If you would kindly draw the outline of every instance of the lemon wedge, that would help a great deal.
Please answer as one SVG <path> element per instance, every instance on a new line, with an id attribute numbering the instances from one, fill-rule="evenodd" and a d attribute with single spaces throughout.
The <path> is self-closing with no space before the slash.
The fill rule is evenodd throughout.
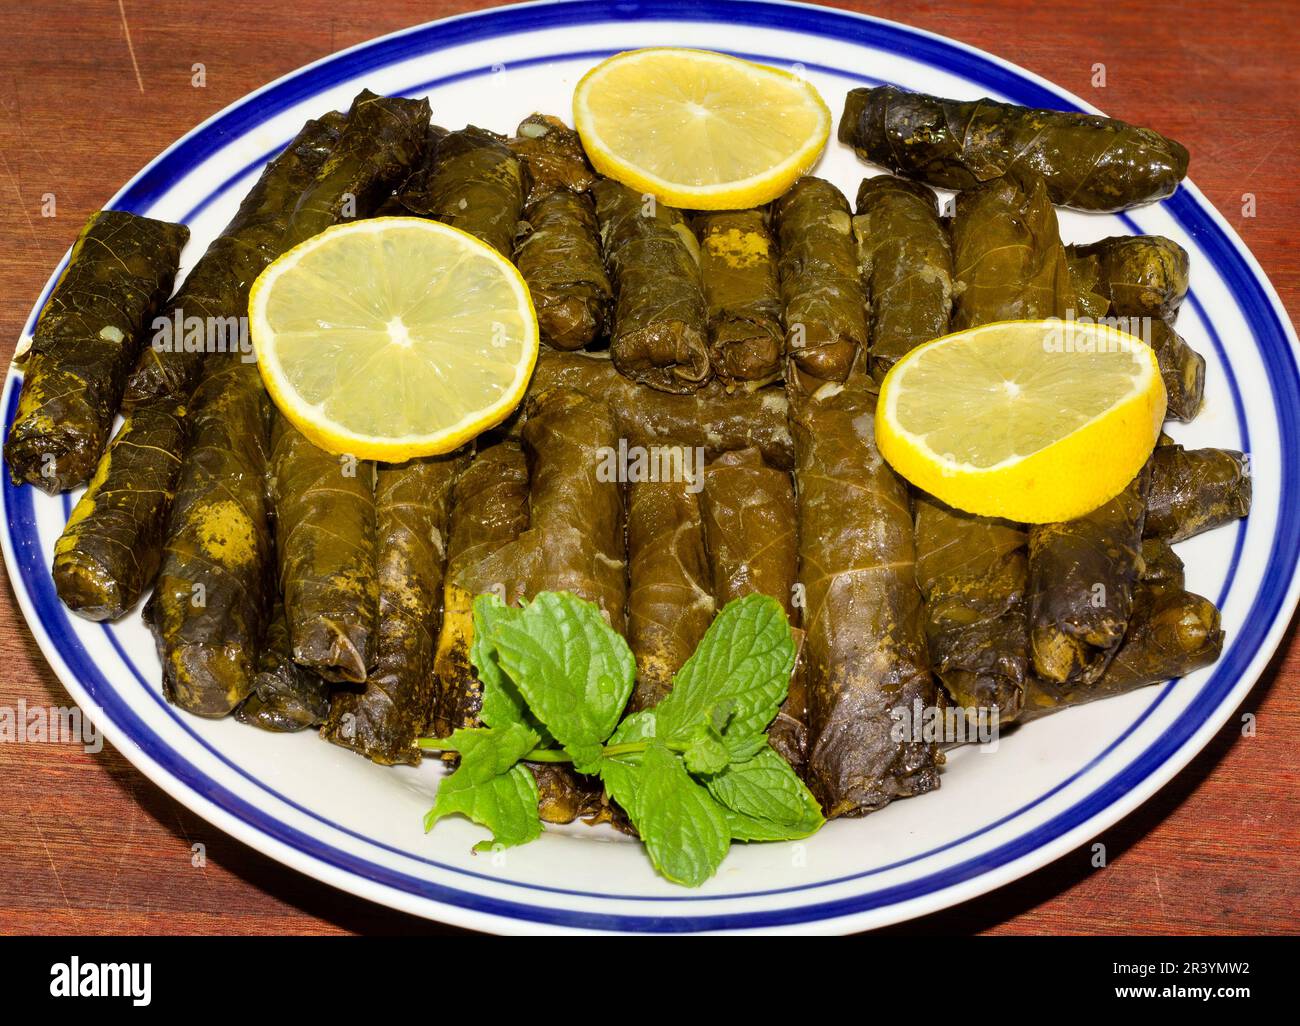
<path id="1" fill-rule="evenodd" d="M 712 52 L 677 48 L 651 48 L 616 54 L 586 73 L 574 93 L 574 122 L 593 166 L 601 173 L 674 206 L 692 209 L 739 209 L 760 205 L 775 199 L 814 164 L 826 144 L 831 125 L 830 111 L 812 85 L 793 73 Z"/>
<path id="2" fill-rule="evenodd" d="M 250 332 L 262 377 L 277 408 L 308 438 L 328 451 L 394 463 L 450 451 L 506 418 L 522 398 L 538 355 L 538 328 L 528 289 L 514 266 L 486 244 L 451 226 L 418 218 L 396 217 L 358 221 L 329 228 L 281 256 L 258 277 L 250 292 Z"/>
<path id="3" fill-rule="evenodd" d="M 904 478 L 959 510 L 1026 523 L 1056 522 L 1082 516 L 1117 495 L 1140 470 L 1157 441 L 1166 410 L 1166 395 L 1153 350 L 1140 339 L 1102 324 L 1047 320 L 997 322 L 943 337 L 919 347 L 897 363 L 883 380 L 876 415 L 877 440 L 883 456 Z"/>

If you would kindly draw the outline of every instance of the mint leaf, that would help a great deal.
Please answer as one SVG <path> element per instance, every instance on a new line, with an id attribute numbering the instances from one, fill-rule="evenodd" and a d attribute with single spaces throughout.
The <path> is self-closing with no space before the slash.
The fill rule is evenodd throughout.
<path id="1" fill-rule="evenodd" d="M 477 596 L 473 601 L 474 633 L 470 654 L 471 662 L 483 686 L 482 700 L 479 717 L 488 727 L 503 727 L 512 723 L 527 724 L 527 712 L 521 696 L 513 684 L 500 668 L 495 657 L 494 630 L 498 623 L 517 614 L 518 610 L 510 608 L 496 595 L 488 593 Z"/>
<path id="2" fill-rule="evenodd" d="M 503 728 L 484 728 L 462 729 L 454 731 L 449 739 L 445 739 L 446 750 L 461 752 L 460 766 L 448 779 L 462 773 L 474 782 L 483 782 L 507 770 L 535 747 L 539 739 L 536 731 L 522 724 L 511 724 Z"/>
<path id="3" fill-rule="evenodd" d="M 731 756 L 717 728 L 711 724 L 699 724 L 683 752 L 687 769 L 693 774 L 715 774 L 726 768 L 731 761 Z"/>
<path id="4" fill-rule="evenodd" d="M 635 795 L 630 808 L 620 800 L 640 835 L 655 868 L 670 881 L 687 886 L 699 886 L 715 873 L 730 847 L 730 828 L 723 809 L 688 773 L 682 759 L 658 743 L 652 743 L 635 769 Z"/>
<path id="5" fill-rule="evenodd" d="M 475 844 L 475 850 L 489 849 L 496 845 L 513 846 L 535 839 L 541 832 L 536 783 L 531 773 L 517 762 L 538 743 L 538 734 L 524 724 L 512 724 L 503 728 L 456 730 L 447 741 L 448 747 L 461 753 L 461 761 L 457 769 L 440 783 L 433 806 L 425 818 L 426 832 L 446 815 L 461 814 L 492 831 L 492 840 Z"/>
<path id="6" fill-rule="evenodd" d="M 676 675 L 671 693 L 656 707 L 659 737 L 679 743 L 687 742 L 695 725 L 730 702 L 730 718 L 723 733 L 726 738 L 740 741 L 764 732 L 775 716 L 787 692 L 797 650 L 783 609 L 774 598 L 756 593 L 728 603 L 708 629 L 695 652 Z"/>
<path id="7" fill-rule="evenodd" d="M 433 807 L 425 817 L 426 833 L 442 817 L 453 814 L 461 814 L 490 831 L 493 837 L 474 846 L 475 851 L 492 850 L 495 846 L 512 847 L 534 840 L 542 833 L 542 826 L 538 810 L 538 792 L 534 777 L 526 767 L 516 764 L 506 772 L 479 782 L 461 776 L 461 768 L 440 783 Z"/>
<path id="8" fill-rule="evenodd" d="M 575 770 L 581 773 L 597 773 L 603 741 L 611 734 L 630 695 L 635 671 L 633 656 L 624 639 L 605 622 L 596 606 L 567 593 L 542 593 L 513 616 L 497 618 L 490 627 L 497 662 L 517 688 L 531 711 L 547 728 L 573 760 Z"/>
<path id="9" fill-rule="evenodd" d="M 780 755 L 768 746 L 748 762 L 734 763 L 705 781 L 705 785 L 710 794 L 726 808 L 733 838 L 737 840 L 787 840 L 805 837 L 816 831 L 824 822 L 820 806 L 804 784 Z"/>
<path id="10" fill-rule="evenodd" d="M 767 734 L 734 735 L 729 733 L 723 739 L 730 757 L 730 761 L 734 763 L 749 761 L 766 747 L 768 743 Z"/>
<path id="11" fill-rule="evenodd" d="M 607 791 L 631 818 L 635 817 L 634 808 L 639 789 L 641 760 L 644 752 L 638 751 L 613 755 L 603 755 L 600 761 L 599 775 Z M 653 710 L 642 710 L 625 718 L 608 741 L 609 746 L 643 742 L 652 739 L 656 733 L 655 715 Z"/>

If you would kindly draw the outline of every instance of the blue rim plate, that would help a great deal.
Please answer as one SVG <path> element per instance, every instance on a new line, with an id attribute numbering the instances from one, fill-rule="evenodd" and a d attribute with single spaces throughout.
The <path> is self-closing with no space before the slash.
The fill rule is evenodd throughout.
<path id="1" fill-rule="evenodd" d="M 489 857 L 469 854 L 480 834 L 468 823 L 444 823 L 426 837 L 419 822 L 438 780 L 436 767 L 381 769 L 308 736 L 283 737 L 185 716 L 163 702 L 153 647 L 137 616 L 108 627 L 70 617 L 57 601 L 49 576 L 49 556 L 71 503 L 3 483 L 5 558 L 19 603 L 40 646 L 69 692 L 136 766 L 163 789 L 217 826 L 276 859 L 342 889 L 405 911 L 465 926 L 496 931 L 841 931 L 879 926 L 936 910 L 999 887 L 1056 858 L 1120 819 L 1175 775 L 1231 716 L 1278 644 L 1300 596 L 1300 523 L 1292 487 L 1300 451 L 1300 377 L 1295 334 L 1275 293 L 1248 250 L 1190 182 L 1168 201 L 1117 216 L 1062 212 L 1062 232 L 1070 242 L 1130 232 L 1158 232 L 1176 238 L 1193 253 L 1193 279 L 1178 329 L 1207 357 L 1207 402 L 1201 417 L 1173 432 L 1186 444 L 1236 447 L 1251 452 L 1256 504 L 1250 519 L 1180 546 L 1192 587 L 1221 606 L 1229 642 L 1218 664 L 1182 680 L 1049 718 L 1005 735 L 992 753 L 970 748 L 952 754 L 940 791 L 856 821 L 836 821 L 806 843 L 736 846 L 716 879 L 695 892 L 656 879 L 636 845 L 584 829 L 550 832 L 536 844 Z M 184 259 L 192 264 L 263 164 L 306 118 L 342 106 L 362 86 L 393 94 L 430 95 L 437 121 L 453 126 L 469 121 L 504 131 L 535 108 L 567 114 L 572 87 L 585 69 L 610 53 L 645 45 L 684 45 L 729 51 L 802 71 L 837 111 L 848 88 L 888 81 L 946 96 L 990 95 L 1033 106 L 1092 110 L 1084 101 L 982 51 L 894 23 L 824 8 L 779 2 L 633 3 L 574 0 L 491 9 L 405 30 L 323 59 L 250 94 L 198 127 L 148 164 L 108 205 L 188 222 L 195 234 Z M 833 142 L 817 171 L 852 195 L 858 177 L 876 173 Z M 0 404 L 11 424 L 22 375 L 11 369 Z M 58 271 L 27 321 L 28 336 Z"/>

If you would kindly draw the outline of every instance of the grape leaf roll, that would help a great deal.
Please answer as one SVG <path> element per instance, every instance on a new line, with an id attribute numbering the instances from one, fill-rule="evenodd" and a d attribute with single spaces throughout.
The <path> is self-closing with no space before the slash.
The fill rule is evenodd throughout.
<path id="1" fill-rule="evenodd" d="M 1190 263 L 1186 250 L 1171 239 L 1154 235 L 1110 237 L 1093 243 L 1068 247 L 1072 256 L 1097 257 L 1100 272 L 1099 281 L 1107 298 L 1111 300 L 1117 310 L 1133 316 L 1167 317 L 1177 311 L 1188 290 Z"/>
<path id="2" fill-rule="evenodd" d="M 363 688 L 337 688 L 321 736 L 381 764 L 418 763 L 420 754 L 414 740 L 433 722 L 436 687 L 433 668 L 438 615 L 441 608 L 449 507 L 453 485 L 465 461 L 461 453 L 378 467 L 374 498 L 377 534 L 378 630 L 375 642 L 375 661 Z"/>
<path id="3" fill-rule="evenodd" d="M 522 160 L 528 172 L 529 188 L 525 203 L 530 205 L 559 189 L 581 193 L 590 191 L 598 178 L 588 161 L 578 133 L 553 116 L 536 113 L 521 121 L 508 145 Z"/>
<path id="4" fill-rule="evenodd" d="M 766 464 L 759 450 L 751 448 L 722 454 L 707 465 L 700 500 L 715 608 L 721 609 L 735 599 L 754 593 L 766 594 L 780 602 L 791 624 L 797 628 L 800 615 L 795 603 L 798 563 L 797 508 L 790 474 Z M 792 676 L 787 697 L 769 731 L 770 745 L 798 772 L 806 759 L 807 729 L 806 657 L 801 653 Z"/>
<path id="5" fill-rule="evenodd" d="M 1144 530 L 1147 536 L 1159 537 L 1169 542 L 1178 542 L 1245 516 L 1249 513 L 1252 497 L 1252 483 L 1245 455 L 1237 451 L 1209 448 L 1189 450 L 1175 443 L 1158 445 L 1151 458 L 1152 476 Z"/>
<path id="6" fill-rule="evenodd" d="M 611 179 L 600 179 L 593 188 L 605 261 L 615 286 L 616 296 L 610 351 L 616 368 L 632 379 L 671 394 L 696 391 L 711 376 L 707 338 L 707 313 L 700 275 L 698 242 L 680 212 Z"/>
<path id="7" fill-rule="evenodd" d="M 14 484 L 25 481 L 54 494 L 87 482 L 105 447 L 130 372 L 151 325 L 153 315 L 171 293 L 181 251 L 190 234 L 187 227 L 111 209 L 93 214 L 77 238 L 67 264 L 38 320 L 26 361 L 17 411 L 5 445 L 5 457 Z"/>
<path id="8" fill-rule="evenodd" d="M 448 737 L 453 730 L 474 726 L 481 703 L 482 686 L 470 661 L 473 633 L 472 605 L 476 592 L 461 581 L 482 581 L 476 569 L 485 560 L 517 538 L 528 526 L 529 471 L 523 449 L 517 441 L 505 440 L 482 446 L 455 483 L 452 500 L 442 616 L 435 655 L 435 669 L 439 687 L 433 730 L 437 737 Z M 498 582 L 486 582 L 485 590 L 491 591 Z"/>
<path id="9" fill-rule="evenodd" d="M 273 496 L 276 513 L 275 541 L 280 585 L 296 661 L 331 681 L 364 682 L 374 659 L 378 596 L 374 481 L 374 465 L 347 455 L 336 456 L 316 447 L 279 415 L 274 420 L 272 451 Z"/>
<path id="10" fill-rule="evenodd" d="M 673 454 L 663 460 L 663 465 L 677 470 L 655 475 L 659 480 L 636 480 L 628 486 L 627 531 L 628 563 L 627 639 L 636 661 L 636 677 L 628 711 L 637 711 L 655 706 L 669 693 L 674 676 L 694 651 L 716 613 L 698 494 L 702 467 L 692 467 L 694 452 L 676 447 L 661 450 Z"/>
<path id="11" fill-rule="evenodd" d="M 255 365 L 229 356 L 220 367 L 210 367 L 193 398 L 188 419 L 189 443 L 172 507 L 156 585 L 143 613 L 154 634 L 163 668 L 164 695 L 183 709 L 207 717 L 225 716 L 250 694 L 257 669 L 258 652 L 271 602 L 273 548 L 268 516 L 266 486 L 271 405 Z"/>
<path id="12" fill-rule="evenodd" d="M 116 620 L 135 605 L 158 571 L 167 514 L 173 496 L 187 433 L 181 408 L 171 403 L 143 405 L 129 412 L 102 458 L 85 492 L 77 502 L 55 547 L 52 573 L 59 598 L 73 611 L 92 620 Z"/>
<path id="13" fill-rule="evenodd" d="M 1134 590 L 1142 568 L 1141 543 L 1151 472 L 1149 463 L 1120 494 L 1086 515 L 1064 523 L 1030 525 L 1029 534 L 1030 649 L 1037 675 L 1059 684 L 1087 685 L 1099 678 L 1124 637 L 1132 607 Z"/>
<path id="14" fill-rule="evenodd" d="M 1001 722 L 1014 721 L 1021 707 L 1028 666 L 1027 604 L 1027 535 L 1020 526 L 955 510 L 930 496 L 918 493 L 915 500 L 917 580 L 925 601 L 926 633 L 934 669 L 960 708 L 996 708 Z"/>
<path id="15" fill-rule="evenodd" d="M 525 213 L 525 227 L 513 253 L 515 262 L 527 285 L 535 308 L 542 340 L 561 350 L 585 349 L 606 331 L 612 303 L 612 289 L 603 264 L 594 207 L 588 195 L 558 189 L 530 204 Z"/>
<path id="16" fill-rule="evenodd" d="M 862 277 L 867 289 L 870 321 L 870 357 L 873 376 L 880 379 L 896 361 L 921 344 L 948 333 L 953 293 L 952 253 L 947 233 L 940 222 L 936 195 L 925 186 L 888 175 L 865 179 L 858 190 L 854 226 Z"/>
<path id="17" fill-rule="evenodd" d="M 958 195 L 952 229 L 954 275 L 959 285 L 953 313 L 952 330 L 960 330 L 999 320 L 1066 317 L 1077 302 L 1054 210 L 1042 179 L 1030 173 L 1004 176 Z"/>
<path id="18" fill-rule="evenodd" d="M 794 407 L 792 422 L 796 445 L 800 579 L 806 590 L 804 625 L 808 658 L 809 749 L 806 778 L 828 817 L 863 815 L 897 799 L 937 788 L 940 756 L 933 742 L 896 736 L 899 724 L 940 705 L 941 697 L 931 674 L 924 630 L 921 594 L 916 581 L 914 532 L 908 487 L 885 462 L 877 449 L 874 433 L 875 396 L 865 373 L 858 370 L 842 388 L 826 388 Z"/>
<path id="19" fill-rule="evenodd" d="M 885 86 L 850 90 L 838 128 L 839 141 L 851 145 L 860 158 L 935 187 L 966 191 L 1008 172 L 1024 167 L 1044 177 L 1052 203 L 1091 211 L 1115 211 L 1171 196 L 1186 173 L 1189 153 L 1182 145 L 1152 130 L 1098 115 L 1029 108 L 986 98 L 962 102 Z"/>
<path id="20" fill-rule="evenodd" d="M 727 384 L 736 382 L 763 383 L 780 378 L 784 343 L 775 243 L 762 210 L 700 212 L 694 216 L 694 226 L 700 240 L 701 272 L 708 313 L 710 362 L 718 379 Z"/>
<path id="21" fill-rule="evenodd" d="M 803 177 L 773 204 L 772 211 L 780 247 L 779 272 L 788 359 L 795 369 L 818 381 L 841 381 L 846 380 L 858 351 L 866 348 L 868 337 L 866 310 L 858 270 L 858 259 L 848 203 L 835 185 L 816 177 Z"/>
<path id="22" fill-rule="evenodd" d="M 444 222 L 469 233 L 509 258 L 523 209 L 526 182 L 523 164 L 501 136 L 474 126 L 451 132 L 439 141 L 423 182 L 408 186 L 403 192 L 403 201 L 408 208 L 419 215 Z"/>

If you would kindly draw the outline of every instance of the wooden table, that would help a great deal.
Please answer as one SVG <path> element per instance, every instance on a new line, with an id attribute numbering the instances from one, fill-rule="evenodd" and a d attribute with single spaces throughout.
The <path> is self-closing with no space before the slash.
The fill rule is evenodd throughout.
<path id="1" fill-rule="evenodd" d="M 276 4 L 239 0 L 221 4 L 99 0 L 74 4 L 32 0 L 0 9 L 0 195 L 1 336 L 7 358 L 31 303 L 84 220 L 148 159 L 194 125 L 259 85 L 341 48 L 411 24 L 488 5 L 467 0 L 394 0 L 348 7 L 321 0 Z M 1294 318 L 1300 311 L 1300 190 L 1293 162 L 1300 151 L 1300 43 L 1290 2 L 1194 4 L 996 0 L 958 7 L 922 0 L 883 0 L 840 5 L 932 30 L 995 52 L 1091 100 L 1111 114 L 1158 128 L 1189 145 L 1194 180 L 1252 248 Z M 0 744 L 0 931 L 7 933 L 445 933 L 445 928 L 383 909 L 315 882 L 237 843 L 169 798 L 113 750 L 91 757 L 72 745 Z M 1027 878 L 972 903 L 896 928 L 902 931 L 985 931 L 993 933 L 1258 933 L 1296 930 L 1300 923 L 1299 648 L 1291 631 L 1272 667 L 1241 708 L 1257 715 L 1257 736 L 1243 739 L 1237 718 L 1158 796 L 1104 835 L 1110 868 L 1093 870 L 1086 846 Z M 0 705 L 65 705 L 68 698 L 33 643 L 6 582 L 0 606 Z M 1258 217 L 1242 217 L 1242 194 L 1255 194 Z M 206 867 L 191 867 L 191 845 L 206 845 Z M 190 85 L 195 62 L 206 66 L 205 88 Z M 1090 85 L 1098 62 L 1106 65 L 1105 88 Z M 57 217 L 41 215 L 49 193 L 55 198 Z"/>

